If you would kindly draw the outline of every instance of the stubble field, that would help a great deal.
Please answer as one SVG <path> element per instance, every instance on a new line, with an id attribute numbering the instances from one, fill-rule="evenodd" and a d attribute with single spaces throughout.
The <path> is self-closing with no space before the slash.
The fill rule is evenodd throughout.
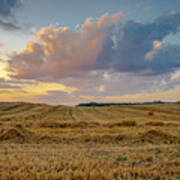
<path id="1" fill-rule="evenodd" d="M 140 179 L 152 179 L 156 180 L 165 179 L 180 179 L 180 105 L 148 105 L 126 106 L 90 107 L 77 107 L 51 106 L 39 104 L 21 103 L 0 103 L 0 179 L 27 180 L 25 179 L 38 180 L 52 180 L 56 179 L 79 180 L 104 180 L 123 179 L 127 180 Z"/>

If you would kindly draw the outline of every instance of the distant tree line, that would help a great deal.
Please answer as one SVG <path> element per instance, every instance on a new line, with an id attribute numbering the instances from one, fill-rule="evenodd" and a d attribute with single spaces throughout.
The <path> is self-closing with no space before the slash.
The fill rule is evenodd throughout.
<path id="1" fill-rule="evenodd" d="M 83 106 L 87 107 L 94 106 L 113 106 L 128 105 L 146 105 L 161 104 L 180 104 L 180 101 L 176 102 L 168 102 L 158 101 L 154 101 L 152 102 L 146 102 L 138 103 L 140 102 L 130 103 L 99 103 L 95 102 L 83 103 L 78 104 L 77 106 L 83 107 Z"/>
<path id="2" fill-rule="evenodd" d="M 176 104 L 180 104 L 180 101 L 177 101 Z"/>

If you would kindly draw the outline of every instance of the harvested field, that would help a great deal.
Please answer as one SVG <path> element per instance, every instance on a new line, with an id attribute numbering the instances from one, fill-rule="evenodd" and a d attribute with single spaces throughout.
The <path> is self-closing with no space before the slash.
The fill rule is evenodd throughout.
<path id="1" fill-rule="evenodd" d="M 40 180 L 45 179 L 55 179 L 80 180 L 88 179 L 92 180 L 135 179 L 152 179 L 156 180 L 163 179 L 180 179 L 180 105 L 148 105 L 126 106 L 98 107 L 77 107 L 55 106 L 50 106 L 42 104 L 18 103 L 0 103 L 0 179 L 11 179 L 15 180 L 34 179 Z"/>

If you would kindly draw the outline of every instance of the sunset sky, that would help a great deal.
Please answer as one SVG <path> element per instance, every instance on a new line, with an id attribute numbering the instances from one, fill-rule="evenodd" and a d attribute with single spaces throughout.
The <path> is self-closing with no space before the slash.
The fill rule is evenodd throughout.
<path id="1" fill-rule="evenodd" d="M 139 102 L 160 100 L 167 101 L 180 101 L 180 0 L 0 0 L 0 101 L 22 101 L 40 103 L 73 105 L 84 102 Z"/>

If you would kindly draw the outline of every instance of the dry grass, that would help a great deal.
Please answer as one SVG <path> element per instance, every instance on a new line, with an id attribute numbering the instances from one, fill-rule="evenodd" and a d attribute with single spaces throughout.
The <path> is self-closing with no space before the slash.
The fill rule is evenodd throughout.
<path id="1" fill-rule="evenodd" d="M 52 180 L 56 179 L 79 180 L 104 180 L 123 179 L 127 180 L 140 179 L 152 179 L 156 180 L 163 179 L 180 179 L 180 119 L 179 115 L 180 107 L 179 105 L 128 106 L 100 107 L 71 107 L 39 105 L 18 103 L 0 103 L 0 179 L 4 180 L 8 179 L 23 180 L 27 179 L 38 180 Z M 148 115 L 148 112 L 153 112 L 153 115 Z"/>
<path id="2" fill-rule="evenodd" d="M 121 147 L 113 144 L 105 145 L 91 144 L 61 145 L 62 144 L 54 145 L 32 145 L 24 145 L 12 144 L 10 145 L 2 145 L 0 153 L 0 165 L 1 169 L 0 178 L 3 179 L 73 179 L 77 180 L 82 179 L 138 179 L 178 179 L 180 171 L 179 166 L 180 166 L 178 145 L 164 145 L 159 146 L 155 145 L 135 146 L 126 147 L 126 146 Z"/>

